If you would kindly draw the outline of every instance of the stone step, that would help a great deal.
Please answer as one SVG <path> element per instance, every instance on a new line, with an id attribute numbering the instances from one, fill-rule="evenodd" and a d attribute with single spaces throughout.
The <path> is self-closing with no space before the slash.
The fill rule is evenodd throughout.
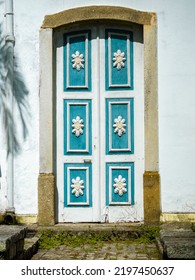
<path id="1" fill-rule="evenodd" d="M 188 260 L 195 260 L 195 233 L 191 230 L 161 230 L 160 233 L 159 239 L 162 247 L 163 253 L 163 259 Z"/>
<path id="2" fill-rule="evenodd" d="M 36 235 L 32 237 L 25 238 L 24 244 L 23 259 L 24 260 L 30 260 L 33 256 L 33 255 L 37 253 L 38 249 L 38 246 L 39 236 Z"/>
<path id="3" fill-rule="evenodd" d="M 54 226 L 45 226 L 31 227 L 32 231 L 35 228 L 38 232 L 50 230 L 53 232 L 67 232 L 71 234 L 100 234 L 104 233 L 110 235 L 120 236 L 123 238 L 137 238 L 141 236 L 142 234 L 146 229 L 147 228 L 143 229 L 142 224 L 136 223 L 132 224 L 126 223 L 111 224 L 95 223 L 78 223 L 72 224 L 74 223 L 68 223 L 64 224 L 57 224 Z"/>
<path id="4" fill-rule="evenodd" d="M 58 224 L 54 226 L 35 226 L 34 229 L 40 234 L 48 235 L 48 238 L 58 233 L 63 234 L 65 239 L 67 235 L 69 238 L 77 236 L 81 238 L 94 238 L 98 240 L 134 240 L 138 239 L 142 237 L 146 231 L 146 227 L 144 230 L 141 224 L 136 224 L 131 225 L 123 223 L 121 224 L 101 224 L 97 223 L 91 224 L 84 223 L 76 224 Z M 33 227 L 30 228 L 33 229 Z"/>
<path id="5" fill-rule="evenodd" d="M 24 226 L 8 225 L 0 225 L 0 259 L 7 260 L 20 260 L 31 259 L 32 256 L 37 252 L 38 248 L 38 243 L 39 237 L 34 234 L 36 234 L 35 230 L 33 233 L 29 231 L 28 233 L 28 228 Z"/>

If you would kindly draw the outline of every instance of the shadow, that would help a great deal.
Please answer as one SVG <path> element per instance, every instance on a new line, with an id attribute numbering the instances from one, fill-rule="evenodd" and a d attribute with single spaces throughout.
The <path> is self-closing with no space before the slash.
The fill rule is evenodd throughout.
<path id="1" fill-rule="evenodd" d="M 20 70 L 18 61 L 17 57 L 14 57 L 14 69 L 12 69 L 12 59 L 10 55 L 10 47 L 6 45 L 5 40 L 3 33 L 2 23 L 0 23 L 0 113 L 2 117 L 2 122 L 3 128 L 5 132 L 5 136 L 7 145 L 7 156 L 11 153 L 15 155 L 20 153 L 22 147 L 22 143 L 26 138 L 28 134 L 28 124 L 30 120 L 30 113 L 28 101 L 28 96 L 29 92 L 25 83 L 24 78 Z M 9 103 L 9 94 L 13 94 L 13 101 L 14 111 L 17 117 L 14 117 L 14 115 L 12 107 Z M 12 81 L 10 78 L 13 74 L 13 93 L 10 90 Z"/>

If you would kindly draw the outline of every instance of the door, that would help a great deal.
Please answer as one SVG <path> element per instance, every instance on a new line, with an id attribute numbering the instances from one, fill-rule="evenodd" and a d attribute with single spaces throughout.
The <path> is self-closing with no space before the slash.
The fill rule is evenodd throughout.
<path id="1" fill-rule="evenodd" d="M 143 54 L 142 27 L 135 25 L 127 28 L 106 26 L 99 26 L 90 28 L 88 27 L 67 32 L 60 29 L 56 35 L 56 108 L 56 142 L 57 178 L 58 222 L 105 222 L 138 221 L 143 220 L 143 196 L 144 148 L 143 71 Z"/>

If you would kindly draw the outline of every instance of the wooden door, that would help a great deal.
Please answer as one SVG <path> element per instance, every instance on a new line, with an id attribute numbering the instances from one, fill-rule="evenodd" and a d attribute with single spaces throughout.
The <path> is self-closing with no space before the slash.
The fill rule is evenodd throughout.
<path id="1" fill-rule="evenodd" d="M 143 201 L 142 192 L 143 184 L 142 180 L 144 167 L 143 166 L 144 159 L 143 106 L 143 59 L 142 55 L 143 47 L 141 27 L 135 26 L 129 28 L 114 28 L 100 25 L 96 27 L 72 31 L 58 34 L 57 54 L 57 168 L 58 210 L 58 222 L 104 222 L 135 221 L 143 219 Z"/>

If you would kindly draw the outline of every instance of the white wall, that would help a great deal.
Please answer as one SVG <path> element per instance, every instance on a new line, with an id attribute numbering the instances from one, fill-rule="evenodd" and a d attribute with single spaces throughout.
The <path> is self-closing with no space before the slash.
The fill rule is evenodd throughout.
<path id="1" fill-rule="evenodd" d="M 195 212 L 195 155 L 195 89 L 195 31 L 194 33 L 195 19 L 194 15 L 195 7 L 195 2 L 192 0 L 158 0 L 121 0 L 117 3 L 111 0 L 103 1 L 90 0 L 86 1 L 74 0 L 75 1 L 59 0 L 14 0 L 15 24 L 15 34 L 16 38 L 15 53 L 19 63 L 19 71 L 22 75 L 29 92 L 26 104 L 29 104 L 30 122 L 28 119 L 28 136 L 25 142 L 23 142 L 22 131 L 18 131 L 23 147 L 22 153 L 15 158 L 15 201 L 16 213 L 24 214 L 37 213 L 37 181 L 39 170 L 39 142 L 38 138 L 39 124 L 38 110 L 39 98 L 39 30 L 45 14 L 51 14 L 66 9 L 84 5 L 118 5 L 145 11 L 152 11 L 157 13 L 158 21 L 158 68 L 159 106 L 159 163 L 161 178 L 161 190 L 162 212 Z M 4 187 L 0 189 L 0 212 L 5 204 L 5 178 L 1 178 L 4 180 Z M 3 147 L 0 160 L 0 164 L 5 165 L 5 153 Z M 0 11 L 3 15 L 3 8 L 1 4 Z M 16 111 L 16 117 L 19 123 L 19 116 Z"/>
<path id="2" fill-rule="evenodd" d="M 195 47 L 195 34 L 193 31 L 195 24 L 195 16 L 194 18 L 195 5 L 195 1 L 171 1 L 175 3 L 168 6 L 168 0 L 165 11 L 159 14 L 159 21 L 162 16 L 162 21 L 159 27 L 159 48 L 158 52 L 159 62 L 159 101 L 160 155 L 160 167 L 162 190 L 162 210 L 165 212 L 173 211 L 188 212 L 195 212 L 195 179 L 194 175 L 195 167 L 195 101 Z"/>

